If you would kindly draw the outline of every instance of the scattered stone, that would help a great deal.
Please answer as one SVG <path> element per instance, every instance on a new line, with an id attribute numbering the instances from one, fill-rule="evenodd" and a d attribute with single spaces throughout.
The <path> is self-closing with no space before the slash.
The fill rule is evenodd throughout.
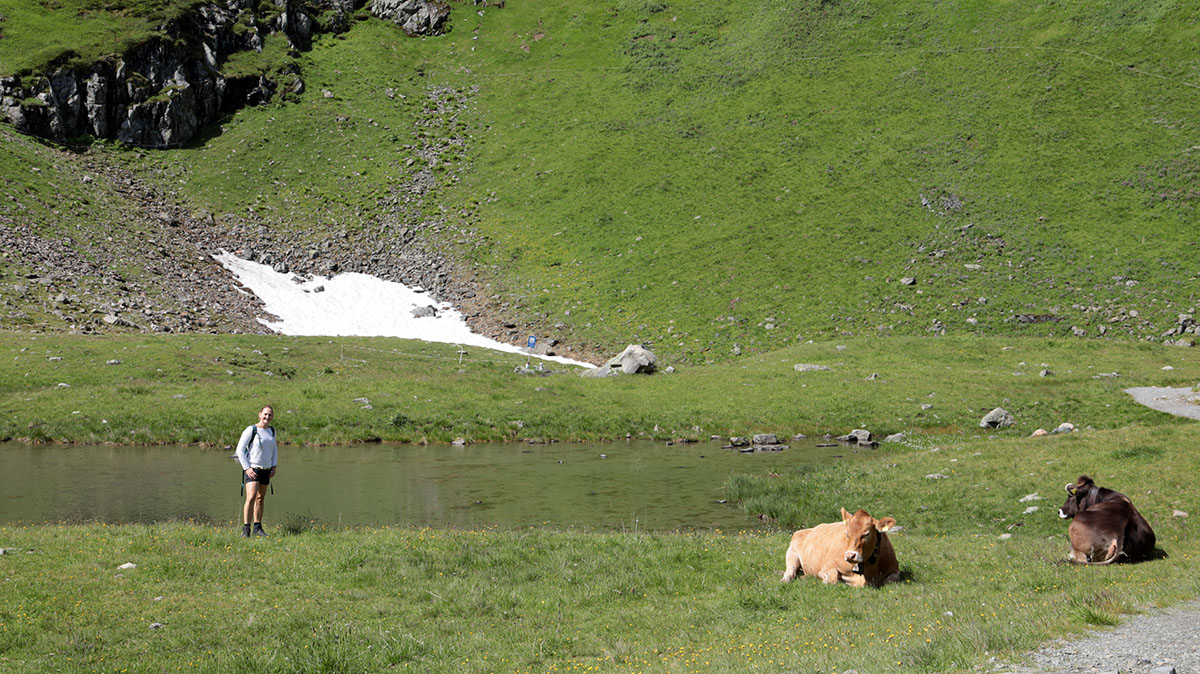
<path id="1" fill-rule="evenodd" d="M 1040 437 L 1045 436 L 1049 434 L 1044 428 L 1039 428 L 1033 432 L 1030 437 Z"/>
<path id="2" fill-rule="evenodd" d="M 1007 540 L 1012 538 L 1012 534 L 1010 533 L 1006 533 L 999 535 L 998 539 L 1003 540 Z"/>
<path id="3" fill-rule="evenodd" d="M 459 437 L 454 439 L 451 444 L 455 446 L 465 446 L 468 442 L 463 438 Z"/>
<path id="4" fill-rule="evenodd" d="M 877 380 L 879 377 L 878 373 L 872 373 L 872 374 L 866 377 L 865 380 L 870 381 Z"/>
<path id="5" fill-rule="evenodd" d="M 1184 511 L 1178 510 L 1173 510 L 1173 517 L 1184 518 L 1188 517 L 1188 513 Z"/>
<path id="6" fill-rule="evenodd" d="M 915 277 L 904 277 L 900 279 L 900 283 L 904 285 L 910 286 L 915 285 L 916 281 Z"/>
<path id="7" fill-rule="evenodd" d="M 762 433 L 760 434 L 756 434 L 752 436 L 752 445 L 777 445 L 781 444 L 776 434 L 772 433 Z"/>
<path id="8" fill-rule="evenodd" d="M 861 444 L 867 444 L 871 442 L 872 437 L 870 431 L 863 429 L 854 429 L 848 434 L 835 438 L 841 442 L 845 442 Z"/>
<path id="9" fill-rule="evenodd" d="M 984 416 L 980 422 L 979 428 L 1004 428 L 1010 426 L 1014 423 L 1014 419 L 1011 414 L 1001 408 L 997 407 Z"/>
<path id="10" fill-rule="evenodd" d="M 827 366 L 815 364 L 794 364 L 794 370 L 800 372 L 829 371 L 832 369 Z"/>
<path id="11" fill-rule="evenodd" d="M 1175 667 L 1171 666 L 1159 666 L 1161 667 L 1156 667 L 1150 670 L 1149 674 L 1177 674 Z"/>
<path id="12" fill-rule="evenodd" d="M 1068 433 L 1073 432 L 1075 429 L 1074 425 L 1068 422 L 1064 422 L 1050 432 L 1051 434 L 1055 434 Z"/>
<path id="13" fill-rule="evenodd" d="M 895 443 L 902 442 L 906 440 L 908 436 L 905 432 L 899 432 L 887 436 L 883 439 L 886 444 L 890 442 Z"/>
<path id="14" fill-rule="evenodd" d="M 949 478 L 949 476 L 941 473 L 932 473 L 925 476 L 926 479 L 945 479 Z"/>
<path id="15" fill-rule="evenodd" d="M 112 359 L 107 361 L 106 360 L 106 365 L 117 365 L 122 364 L 122 361 L 117 359 Z"/>
<path id="16" fill-rule="evenodd" d="M 734 436 L 729 438 L 728 447 L 742 447 L 749 446 L 750 442 L 747 438 L 739 436 Z"/>
<path id="17" fill-rule="evenodd" d="M 792 440 L 801 440 L 808 439 L 806 438 L 809 437 L 802 433 L 797 433 L 792 436 Z"/>
<path id="18" fill-rule="evenodd" d="M 1035 492 L 1020 498 L 1018 501 L 1024 503 L 1033 501 L 1044 500 L 1044 497 L 1042 497 L 1037 493 Z"/>
<path id="19" fill-rule="evenodd" d="M 428 305 L 423 307 L 417 307 L 411 310 L 411 314 L 417 318 L 430 317 L 437 318 L 437 309 L 431 305 Z"/>
<path id="20" fill-rule="evenodd" d="M 1031 514 L 1038 511 L 1040 507 L 1036 506 L 1028 506 L 1023 512 L 1023 514 Z"/>
<path id="21" fill-rule="evenodd" d="M 1042 377 L 1046 377 L 1053 376 L 1053 372 L 1047 369 L 1044 369 L 1040 371 L 1039 375 Z"/>
<path id="22" fill-rule="evenodd" d="M 57 384 L 58 389 L 59 388 L 69 388 L 72 386 L 71 385 L 64 382 L 61 382 Z"/>
<path id="23" fill-rule="evenodd" d="M 127 562 L 119 566 L 118 569 L 125 570 L 136 569 L 137 565 L 131 562 Z"/>
<path id="24" fill-rule="evenodd" d="M 151 629 L 159 629 L 165 626 L 163 625 L 165 624 L 158 622 L 154 622 L 149 625 L 150 630 Z"/>

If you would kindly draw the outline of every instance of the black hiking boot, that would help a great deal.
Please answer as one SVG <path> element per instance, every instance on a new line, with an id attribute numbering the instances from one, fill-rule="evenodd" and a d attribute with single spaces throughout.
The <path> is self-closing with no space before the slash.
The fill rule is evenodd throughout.
<path id="1" fill-rule="evenodd" d="M 268 535 L 263 529 L 261 523 L 255 522 L 253 528 L 253 535 L 257 537 L 268 537 Z"/>
<path id="2" fill-rule="evenodd" d="M 242 538 L 250 537 L 251 531 L 251 526 L 248 524 L 244 524 L 242 528 L 241 535 Z"/>

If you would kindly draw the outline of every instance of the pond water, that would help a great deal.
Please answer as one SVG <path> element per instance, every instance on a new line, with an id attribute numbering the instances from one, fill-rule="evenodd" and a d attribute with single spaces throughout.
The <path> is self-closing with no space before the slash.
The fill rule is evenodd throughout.
<path id="1" fill-rule="evenodd" d="M 734 505 L 721 504 L 725 480 L 733 473 L 764 473 L 853 455 L 853 446 L 821 447 L 806 441 L 779 452 L 740 453 L 710 442 L 669 446 L 647 442 L 588 444 L 431 446 L 377 445 L 317 448 L 284 446 L 264 518 L 267 528 L 290 520 L 311 521 L 330 526 L 361 525 L 403 525 L 466 528 L 533 526 L 660 530 L 758 527 L 759 523 Z M 120 523 L 190 519 L 220 523 L 240 522 L 240 469 L 228 450 L 175 446 L 134 447 L 38 445 L 0 444 L 0 524 L 85 521 Z"/>

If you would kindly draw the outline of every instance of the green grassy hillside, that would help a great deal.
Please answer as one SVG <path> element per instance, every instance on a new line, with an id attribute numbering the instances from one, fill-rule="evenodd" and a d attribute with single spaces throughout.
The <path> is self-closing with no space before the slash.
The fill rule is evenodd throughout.
<path id="1" fill-rule="evenodd" d="M 561 2 L 550 5 L 517 0 L 501 8 L 456 4 L 448 36 L 414 40 L 374 18 L 357 22 L 347 35 L 325 37 L 298 59 L 308 87 L 300 102 L 246 110 L 187 149 L 119 159 L 173 188 L 193 208 L 312 233 L 372 227 L 397 218 L 398 186 L 425 179 L 433 197 L 402 214 L 405 223 L 445 219 L 434 235 L 476 275 L 491 308 L 532 331 L 605 351 L 642 341 L 672 361 L 703 363 L 815 339 L 849 335 L 961 333 L 1160 338 L 1193 309 L 1197 286 L 1195 213 L 1200 77 L 1194 13 L 1186 2 L 1018 3 L 964 2 L 949 8 L 918 3 Z M 447 91 L 462 103 L 453 114 L 426 103 Z"/>

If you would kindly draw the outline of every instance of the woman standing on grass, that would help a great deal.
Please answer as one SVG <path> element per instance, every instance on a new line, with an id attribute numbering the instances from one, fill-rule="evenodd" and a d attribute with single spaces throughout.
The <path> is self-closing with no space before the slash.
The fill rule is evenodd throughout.
<path id="1" fill-rule="evenodd" d="M 251 522 L 253 522 L 253 535 L 263 537 L 267 536 L 261 525 L 266 492 L 270 479 L 276 474 L 277 452 L 275 432 L 270 422 L 273 417 L 273 408 L 268 405 L 259 410 L 258 423 L 247 427 L 242 433 L 238 443 L 235 455 L 244 470 L 243 483 L 245 487 L 245 501 L 243 509 L 243 522 L 242 537 L 249 537 L 251 533 Z"/>

